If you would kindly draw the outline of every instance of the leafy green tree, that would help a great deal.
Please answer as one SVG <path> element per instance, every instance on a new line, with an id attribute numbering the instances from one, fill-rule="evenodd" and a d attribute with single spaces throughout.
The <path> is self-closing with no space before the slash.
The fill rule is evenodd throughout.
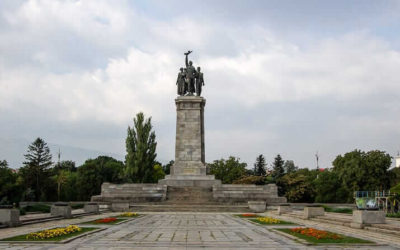
<path id="1" fill-rule="evenodd" d="M 100 156 L 95 159 L 86 160 L 84 164 L 78 168 L 78 175 L 76 180 L 78 189 L 79 190 L 78 197 L 81 200 L 89 200 L 91 196 L 95 195 L 100 194 L 101 190 L 101 186 L 103 182 L 120 183 L 122 180 L 122 174 L 124 167 L 123 163 L 111 157 L 105 156 Z"/>
<path id="2" fill-rule="evenodd" d="M 8 167 L 8 164 L 6 160 L 2 160 L 4 161 L 0 161 L 0 204 L 10 204 L 19 202 L 21 198 L 22 194 L 22 189 L 17 180 L 18 179 L 18 175 L 12 169 Z"/>
<path id="3" fill-rule="evenodd" d="M 85 196 L 80 192 L 78 187 L 81 185 L 78 182 L 78 172 L 74 172 L 66 171 L 66 181 L 63 185 L 63 187 L 61 190 L 61 197 L 60 199 L 64 201 L 78 201 L 80 197 L 78 196 Z"/>
<path id="4" fill-rule="evenodd" d="M 57 175 L 54 176 L 54 178 L 57 184 L 57 197 L 59 201 L 61 197 L 61 190 L 62 186 L 66 183 L 68 179 L 67 180 L 67 175 L 68 171 L 64 170 L 60 170 Z"/>
<path id="5" fill-rule="evenodd" d="M 155 164 L 157 165 L 154 165 L 153 178 L 153 182 L 155 183 L 159 181 L 157 180 L 164 179 L 165 175 L 165 171 L 164 173 L 162 166 L 159 164 Z"/>
<path id="6" fill-rule="evenodd" d="M 265 157 L 261 154 L 256 158 L 256 162 L 254 164 L 254 175 L 259 176 L 265 176 L 266 174 L 266 165 Z"/>
<path id="7" fill-rule="evenodd" d="M 63 170 L 73 172 L 75 172 L 77 169 L 75 165 L 75 162 L 70 160 L 66 160 L 66 161 L 57 162 L 53 168 L 53 173 L 56 174 L 60 171 Z"/>
<path id="8" fill-rule="evenodd" d="M 298 170 L 298 169 L 297 165 L 296 167 L 293 161 L 292 160 L 289 160 L 285 161 L 285 162 L 283 166 L 285 173 L 292 173 Z"/>
<path id="9" fill-rule="evenodd" d="M 316 194 L 315 198 L 315 202 L 326 203 L 339 203 L 346 202 L 347 196 L 346 190 L 342 186 L 339 178 L 337 174 L 329 169 L 325 169 L 325 170 L 319 173 L 314 181 L 315 192 Z"/>
<path id="10" fill-rule="evenodd" d="M 124 173 L 127 180 L 137 183 L 142 183 L 151 182 L 154 174 L 154 168 L 156 156 L 156 148 L 157 144 L 155 138 L 156 138 L 155 133 L 152 129 L 151 121 L 151 117 L 145 120 L 144 114 L 139 112 L 134 119 L 134 127 L 128 127 L 126 143 L 126 147 L 127 153 L 125 159 L 126 163 L 126 167 Z"/>
<path id="11" fill-rule="evenodd" d="M 245 175 L 246 171 L 246 168 L 247 164 L 239 161 L 241 159 L 230 156 L 228 160 L 223 159 L 219 160 L 216 160 L 212 163 L 208 165 L 210 169 L 210 174 L 214 174 L 216 178 L 221 180 L 223 184 L 230 184 L 234 181 Z"/>
<path id="12" fill-rule="evenodd" d="M 337 156 L 333 163 L 333 170 L 338 176 L 341 182 L 341 184 L 345 189 L 347 193 L 347 202 L 352 202 L 353 198 L 353 191 L 371 191 L 388 189 L 390 184 L 390 174 L 387 172 L 391 164 L 391 159 L 390 155 L 382 151 L 376 150 L 370 151 L 366 153 L 359 150 L 355 150 L 346 154 Z"/>
<path id="13" fill-rule="evenodd" d="M 276 181 L 280 179 L 284 175 L 285 171 L 283 167 L 284 163 L 284 162 L 279 153 L 275 158 L 272 167 L 272 172 L 271 174 L 272 176 Z"/>
<path id="14" fill-rule="evenodd" d="M 280 178 L 277 182 L 279 195 L 284 194 L 288 200 L 288 201 L 293 202 L 314 202 L 315 192 L 315 188 L 313 184 L 313 180 L 317 177 L 317 171 L 314 170 L 302 169 L 299 170 L 285 175 Z M 278 188 L 281 187 L 281 189 Z"/>
<path id="15" fill-rule="evenodd" d="M 171 168 L 174 164 L 175 163 L 174 160 L 172 160 L 170 161 L 162 167 L 165 174 L 169 175 L 170 174 L 170 170 Z"/>
<path id="16" fill-rule="evenodd" d="M 390 182 L 390 186 L 392 187 L 400 183 L 400 167 L 396 167 L 389 170 Z"/>
<path id="17" fill-rule="evenodd" d="M 26 186 L 26 188 L 33 188 L 35 196 L 35 200 L 46 200 L 46 189 L 49 185 L 50 179 L 50 167 L 52 164 L 52 155 L 50 154 L 50 150 L 46 142 L 42 138 L 37 138 L 32 144 L 28 146 L 27 154 L 24 155 L 26 160 L 24 163 L 24 167 L 20 169 L 22 175 Z"/>
<path id="18" fill-rule="evenodd" d="M 233 184 L 250 184 L 261 185 L 265 185 L 267 182 L 267 180 L 265 176 L 256 176 L 253 175 L 249 176 L 244 176 L 234 181 L 233 180 Z"/>

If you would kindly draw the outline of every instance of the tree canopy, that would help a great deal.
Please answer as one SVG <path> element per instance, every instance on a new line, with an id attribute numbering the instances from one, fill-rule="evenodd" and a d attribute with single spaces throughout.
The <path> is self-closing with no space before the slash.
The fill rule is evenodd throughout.
<path id="1" fill-rule="evenodd" d="M 240 159 L 232 156 L 230 156 L 227 161 L 224 159 L 216 160 L 212 163 L 208 165 L 210 169 L 210 174 L 214 174 L 216 179 L 220 179 L 224 184 L 231 184 L 233 181 L 238 179 L 243 176 L 246 172 L 246 168 L 247 164 L 243 162 L 240 162 Z"/>

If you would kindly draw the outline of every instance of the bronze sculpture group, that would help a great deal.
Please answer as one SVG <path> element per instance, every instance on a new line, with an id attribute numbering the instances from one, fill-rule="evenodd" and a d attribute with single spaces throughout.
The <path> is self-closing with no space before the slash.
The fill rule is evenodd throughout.
<path id="1" fill-rule="evenodd" d="M 185 96 L 186 95 L 190 96 L 194 95 L 195 92 L 197 96 L 201 95 L 202 86 L 204 86 L 204 82 L 203 73 L 199 70 L 202 70 L 198 66 L 196 71 L 195 67 L 191 64 L 193 64 L 192 61 L 188 61 L 188 55 L 193 51 L 189 51 L 185 53 L 184 52 L 185 58 L 185 62 L 186 68 L 180 68 L 180 73 L 179 71 L 176 85 L 177 83 L 177 94 L 181 96 Z"/>

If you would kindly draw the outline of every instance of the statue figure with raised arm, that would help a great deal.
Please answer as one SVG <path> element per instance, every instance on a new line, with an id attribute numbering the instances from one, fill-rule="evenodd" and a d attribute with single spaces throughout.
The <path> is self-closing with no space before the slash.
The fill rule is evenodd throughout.
<path id="1" fill-rule="evenodd" d="M 195 91 L 195 78 L 197 73 L 195 68 L 193 65 L 192 61 L 188 61 L 188 55 L 193 52 L 189 50 L 188 52 L 184 53 L 185 57 L 186 72 L 186 76 L 185 80 L 188 88 L 187 91 L 188 91 L 188 95 L 193 95 L 193 94 Z"/>

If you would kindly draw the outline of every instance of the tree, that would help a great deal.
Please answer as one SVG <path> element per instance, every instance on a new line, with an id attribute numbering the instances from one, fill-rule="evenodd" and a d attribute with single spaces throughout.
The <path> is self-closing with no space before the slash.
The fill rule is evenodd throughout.
<path id="1" fill-rule="evenodd" d="M 59 171 L 63 170 L 73 172 L 75 172 L 77 169 L 75 165 L 75 162 L 70 160 L 66 160 L 66 161 L 57 162 L 53 168 L 54 175 L 55 173 L 56 175 Z"/>
<path id="2" fill-rule="evenodd" d="M 162 166 L 164 173 L 168 175 L 170 174 L 170 170 L 171 168 L 174 164 L 174 160 L 169 161 L 166 165 L 164 165 Z"/>
<path id="3" fill-rule="evenodd" d="M 219 160 L 216 160 L 212 163 L 208 165 L 210 169 L 210 173 L 216 176 L 214 177 L 218 179 L 219 179 L 225 184 L 229 184 L 243 176 L 246 172 L 246 168 L 247 164 L 239 162 L 240 159 L 232 156 L 230 156 L 228 160 L 223 159 Z"/>
<path id="4" fill-rule="evenodd" d="M 303 169 L 298 170 L 298 171 L 287 174 L 283 176 L 277 180 L 278 190 L 279 195 L 285 195 L 289 202 L 314 202 L 315 190 L 313 182 L 317 175 L 317 171 L 313 170 Z"/>
<path id="5" fill-rule="evenodd" d="M 296 171 L 297 171 L 298 167 L 297 168 L 292 160 L 288 160 L 284 162 L 283 168 L 285 173 L 292 173 Z"/>
<path id="6" fill-rule="evenodd" d="M 336 173 L 329 169 L 325 169 L 324 171 L 320 172 L 314 182 L 316 196 L 315 197 L 315 202 L 326 203 L 339 203 L 346 202 L 347 196 L 346 190 L 342 186 L 339 178 Z"/>
<path id="7" fill-rule="evenodd" d="M 58 200 L 60 200 L 61 192 L 61 187 L 66 183 L 68 179 L 66 178 L 68 177 L 67 174 L 68 172 L 65 170 L 60 170 L 56 176 L 54 176 L 57 184 L 57 196 Z"/>
<path id="8" fill-rule="evenodd" d="M 281 157 L 279 153 L 275 158 L 273 163 L 272 170 L 272 176 L 276 181 L 280 179 L 284 174 L 284 172 L 285 172 L 283 167 L 284 163 L 283 159 Z"/>
<path id="9" fill-rule="evenodd" d="M 164 179 L 165 175 L 165 171 L 164 173 L 162 166 L 160 164 L 156 164 L 155 166 L 154 164 L 153 178 L 152 182 L 156 183 L 157 182 L 159 181 L 157 180 Z"/>
<path id="10" fill-rule="evenodd" d="M 265 161 L 265 157 L 261 154 L 256 158 L 256 162 L 254 164 L 254 175 L 259 176 L 265 176 L 266 174 L 266 165 L 267 165 Z"/>
<path id="11" fill-rule="evenodd" d="M 52 164 L 52 156 L 46 142 L 42 138 L 37 138 L 32 144 L 28 146 L 27 154 L 24 155 L 26 160 L 23 164 L 25 165 L 21 170 L 27 188 L 31 187 L 34 191 L 35 196 L 35 200 L 46 200 L 45 190 L 49 183 L 50 173 L 49 169 Z"/>
<path id="12" fill-rule="evenodd" d="M 378 150 L 370 151 L 366 153 L 359 150 L 355 150 L 342 155 L 337 156 L 333 163 L 333 170 L 338 176 L 342 186 L 346 191 L 346 202 L 352 202 L 353 198 L 353 191 L 372 191 L 388 189 L 390 184 L 390 175 L 388 171 L 391 164 L 391 159 L 390 155 Z"/>
<path id="13" fill-rule="evenodd" d="M 91 196 L 95 195 L 100 194 L 101 190 L 101 186 L 103 182 L 120 183 L 122 180 L 122 174 L 124 167 L 123 163 L 111 157 L 107 156 L 100 156 L 95 159 L 90 159 L 86 160 L 82 166 L 78 167 L 76 183 L 79 191 L 78 196 L 79 200 L 89 200 Z"/>
<path id="14" fill-rule="evenodd" d="M 18 180 L 18 175 L 10 168 L 8 168 L 8 164 L 6 160 L 2 160 L 4 161 L 0 161 L 0 204 L 10 204 L 19 202 L 22 194 L 22 190 L 20 185 L 18 183 L 17 178 Z"/>
<path id="15" fill-rule="evenodd" d="M 156 154 L 156 148 L 157 144 L 155 138 L 156 138 L 155 133 L 152 129 L 151 121 L 151 117 L 145 120 L 144 114 L 139 112 L 134 119 L 134 127 L 128 127 L 127 133 L 126 146 L 127 153 L 125 158 L 126 162 L 126 167 L 124 173 L 127 180 L 137 183 L 142 183 L 151 182 L 153 177 Z"/>

